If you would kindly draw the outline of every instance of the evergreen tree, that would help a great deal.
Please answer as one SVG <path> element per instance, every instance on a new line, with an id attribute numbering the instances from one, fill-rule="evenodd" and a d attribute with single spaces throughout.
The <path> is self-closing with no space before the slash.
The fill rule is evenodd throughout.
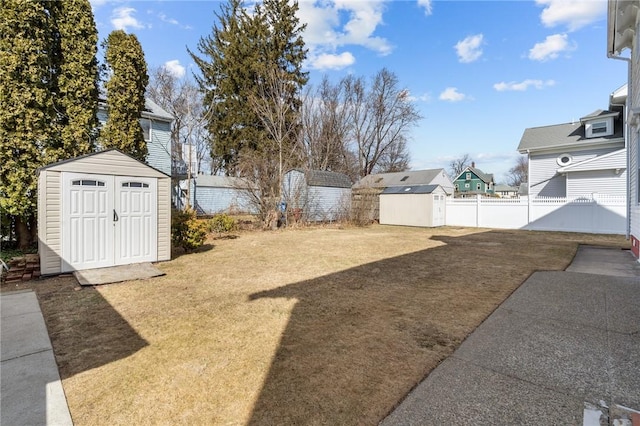
<path id="1" fill-rule="evenodd" d="M 57 91 L 55 101 L 59 122 L 59 140 L 49 160 L 54 161 L 75 157 L 93 151 L 95 147 L 96 131 L 98 124 L 97 117 L 98 95 L 98 66 L 96 57 L 98 36 L 89 0 L 65 0 L 57 2 L 48 2 L 54 20 L 56 33 L 54 38 L 58 42 L 56 62 Z"/>
<path id="2" fill-rule="evenodd" d="M 148 151 L 139 120 L 145 105 L 145 92 L 149 78 L 142 48 L 136 36 L 127 34 L 121 30 L 116 30 L 109 35 L 105 43 L 105 57 L 111 73 L 109 79 L 106 83 L 108 118 L 100 137 L 100 142 L 104 148 L 117 148 L 141 161 L 145 161 Z"/>
<path id="3" fill-rule="evenodd" d="M 37 191 L 37 168 L 43 165 L 43 151 L 51 139 L 53 110 L 52 94 L 52 66 L 53 46 L 52 23 L 46 8 L 48 2 L 31 0 L 3 0 L 0 9 L 0 214 L 14 216 L 16 223 L 19 247 L 26 248 L 30 243 L 35 230 L 35 222 Z"/>
<path id="4" fill-rule="evenodd" d="M 212 34 L 200 39 L 197 47 L 201 56 L 188 51 L 202 72 L 198 80 L 205 95 L 205 104 L 208 109 L 209 129 L 212 140 L 212 157 L 221 159 L 224 168 L 228 174 L 237 174 L 241 154 L 248 150 L 255 161 L 254 151 L 262 152 L 266 160 L 271 153 L 265 146 L 272 142 L 262 120 L 249 100 L 265 94 L 265 82 L 270 81 L 270 76 L 279 75 L 292 83 L 286 100 L 292 104 L 292 120 L 296 120 L 295 113 L 300 108 L 299 93 L 309 77 L 300 70 L 307 53 L 300 34 L 303 29 L 295 15 L 298 8 L 297 3 L 289 4 L 287 0 L 266 0 L 263 5 L 257 4 L 251 15 L 244 9 L 242 0 L 228 0 L 216 15 L 219 23 L 213 27 Z"/>

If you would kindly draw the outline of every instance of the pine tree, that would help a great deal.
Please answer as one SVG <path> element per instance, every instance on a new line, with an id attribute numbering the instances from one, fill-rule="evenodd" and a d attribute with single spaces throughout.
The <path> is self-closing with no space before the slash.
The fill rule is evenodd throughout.
<path id="1" fill-rule="evenodd" d="M 145 161 L 148 151 L 139 120 L 145 105 L 145 92 L 149 78 L 142 48 L 136 36 L 127 34 L 121 30 L 116 30 L 109 35 L 105 43 L 105 57 L 111 73 L 109 80 L 106 82 L 108 118 L 100 137 L 100 142 L 104 148 L 117 148 L 141 161 Z"/>
<path id="2" fill-rule="evenodd" d="M 65 0 L 48 3 L 54 20 L 59 53 L 56 58 L 57 89 L 55 99 L 56 109 L 59 120 L 58 125 L 60 133 L 58 143 L 51 155 L 50 161 L 72 158 L 93 151 L 97 134 L 98 79 L 97 50 L 98 36 L 89 0 Z"/>
<path id="3" fill-rule="evenodd" d="M 53 109 L 52 94 L 52 23 L 46 8 L 47 2 L 31 0 L 4 0 L 0 9 L 0 214 L 15 216 L 19 247 L 26 248 L 30 243 L 35 227 L 37 176 L 36 169 L 43 165 L 43 151 L 51 140 Z"/>
<path id="4" fill-rule="evenodd" d="M 253 97 L 264 95 L 266 82 L 274 75 L 282 76 L 291 83 L 287 101 L 293 105 L 292 112 L 298 111 L 300 106 L 299 95 L 302 87 L 308 80 L 307 74 L 301 71 L 302 63 L 306 57 L 306 50 L 300 34 L 303 29 L 295 15 L 298 8 L 297 3 L 289 4 L 287 0 L 266 0 L 263 5 L 256 4 L 252 14 L 246 13 L 241 0 L 229 0 L 216 16 L 220 24 L 214 25 L 211 35 L 201 38 L 197 47 L 201 57 L 189 51 L 201 72 L 198 82 L 205 93 L 205 105 L 209 110 L 209 129 L 212 139 L 212 156 L 220 158 L 227 173 L 236 174 L 241 154 L 245 151 L 265 151 L 263 155 L 270 155 L 263 148 L 270 143 L 268 134 L 261 119 L 249 101 Z"/>

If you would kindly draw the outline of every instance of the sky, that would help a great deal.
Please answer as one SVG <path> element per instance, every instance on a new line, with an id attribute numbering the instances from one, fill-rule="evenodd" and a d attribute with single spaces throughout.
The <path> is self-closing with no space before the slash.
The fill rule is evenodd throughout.
<path id="1" fill-rule="evenodd" d="M 348 74 L 371 78 L 384 67 L 396 74 L 402 87 L 409 91 L 422 118 L 408 135 L 412 170 L 448 168 L 451 161 L 468 153 L 480 170 L 493 174 L 497 183 L 505 182 L 508 171 L 518 159 L 517 147 L 525 128 L 572 122 L 598 109 L 607 109 L 610 93 L 627 82 L 626 62 L 606 58 L 606 0 L 465 1 L 449 0 L 370 0 L 299 0 L 298 17 L 306 26 L 303 36 L 308 52 L 304 69 L 310 73 L 309 84 L 317 85 L 326 74 L 333 82 Z M 90 0 L 101 41 L 116 28 L 135 34 L 141 43 L 149 67 L 165 66 L 180 78 L 187 78 L 198 71 L 186 48 L 196 52 L 199 39 L 211 35 L 221 1 L 162 1 Z"/>

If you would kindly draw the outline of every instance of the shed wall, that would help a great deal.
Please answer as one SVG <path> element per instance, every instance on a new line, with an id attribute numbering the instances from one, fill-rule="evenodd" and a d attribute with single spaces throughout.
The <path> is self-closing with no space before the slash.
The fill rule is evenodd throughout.
<path id="1" fill-rule="evenodd" d="M 433 194 L 380 194 L 379 198 L 380 202 L 380 224 L 413 226 L 428 227 L 433 226 Z"/>
<path id="2" fill-rule="evenodd" d="M 42 275 L 60 273 L 61 271 L 61 255 L 62 251 L 61 232 L 61 183 L 60 179 L 61 175 L 59 172 L 44 171 L 39 175 L 38 190 L 38 231 L 40 266 Z"/>
<path id="3" fill-rule="evenodd" d="M 319 187 L 313 186 L 308 188 L 308 219 L 314 221 L 333 221 L 338 220 L 344 217 L 348 214 L 350 206 L 351 188 Z"/>
<path id="4" fill-rule="evenodd" d="M 52 166 L 49 170 L 62 171 L 78 173 L 104 174 L 108 175 L 127 176 L 154 177 L 161 178 L 166 176 L 158 171 L 144 165 L 114 150 L 115 151 L 107 151 L 75 160 Z"/>
<path id="5" fill-rule="evenodd" d="M 157 188 L 158 192 L 157 197 L 158 208 L 157 213 L 158 222 L 157 239 L 158 261 L 171 260 L 171 179 L 167 177 L 158 179 Z"/>

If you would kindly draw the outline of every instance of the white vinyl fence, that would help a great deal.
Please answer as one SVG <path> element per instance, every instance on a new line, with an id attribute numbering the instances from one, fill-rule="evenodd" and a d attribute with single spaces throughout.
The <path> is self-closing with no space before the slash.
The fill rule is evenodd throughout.
<path id="1" fill-rule="evenodd" d="M 572 199 L 551 197 L 538 197 L 530 199 L 526 197 L 508 199 L 476 197 L 477 198 L 448 198 L 446 208 L 446 225 L 451 226 L 477 227 L 575 232 L 613 234 L 626 234 L 626 197 L 596 194 L 590 196 Z"/>

